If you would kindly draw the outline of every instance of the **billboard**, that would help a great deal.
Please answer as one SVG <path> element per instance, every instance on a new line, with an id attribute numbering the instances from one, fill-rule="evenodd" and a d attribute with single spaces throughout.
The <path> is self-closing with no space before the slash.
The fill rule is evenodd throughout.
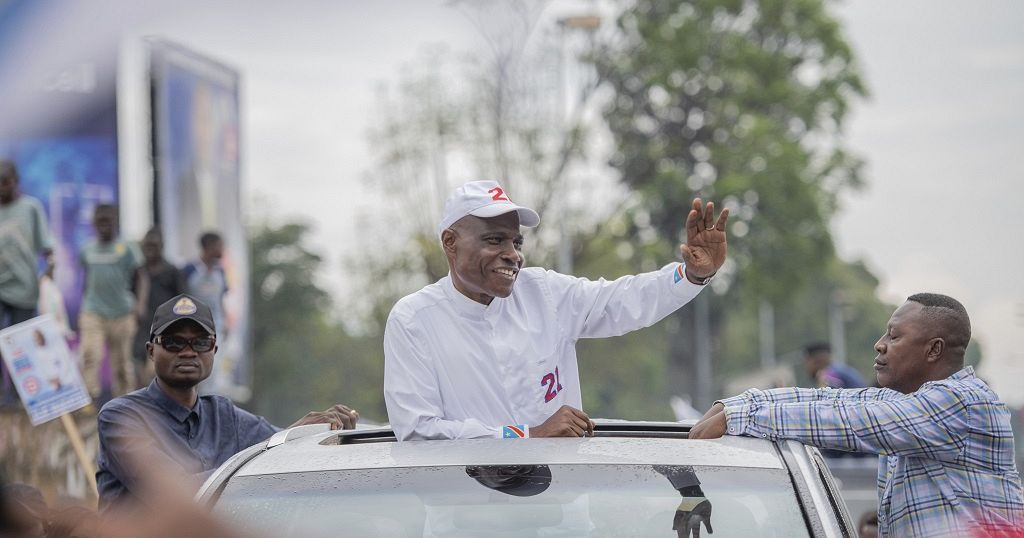
<path id="1" fill-rule="evenodd" d="M 38 199 L 43 205 L 54 244 L 55 269 L 54 278 L 63 296 L 71 324 L 76 324 L 84 283 L 84 272 L 79 263 L 79 249 L 94 236 L 92 221 L 93 208 L 99 203 L 118 203 L 117 149 L 115 136 L 89 135 L 69 136 L 54 136 L 7 141 L 0 140 L 0 154 L 9 156 L 18 167 L 22 192 Z M 41 262 L 40 273 L 44 269 Z"/>
<path id="2" fill-rule="evenodd" d="M 0 62 L 0 86 L 4 89 L 0 105 L 0 158 L 12 159 L 18 168 L 21 192 L 39 200 L 43 205 L 54 242 L 55 268 L 54 278 L 65 300 L 70 322 L 76 324 L 85 275 L 79 265 L 79 249 L 93 237 L 92 212 L 96 203 L 119 203 L 116 72 L 117 51 L 115 42 L 99 48 L 33 58 L 30 66 Z M 16 32 L 3 32 L 3 18 L 0 16 L 0 49 L 20 47 Z M 16 28 L 35 12 L 34 6 L 22 5 L 16 12 L 22 15 L 9 22 Z M 44 269 L 41 258 L 39 272 Z"/>
<path id="3" fill-rule="evenodd" d="M 225 249 L 222 264 L 228 291 L 222 297 L 223 319 L 218 320 L 218 350 L 212 376 L 203 388 L 242 401 L 249 399 L 251 384 L 249 301 L 248 244 L 241 213 L 239 74 L 230 68 L 175 44 L 153 39 L 148 44 L 152 107 L 155 220 L 164 234 L 166 257 L 179 266 L 198 258 L 200 235 L 211 230 L 223 236 Z"/>

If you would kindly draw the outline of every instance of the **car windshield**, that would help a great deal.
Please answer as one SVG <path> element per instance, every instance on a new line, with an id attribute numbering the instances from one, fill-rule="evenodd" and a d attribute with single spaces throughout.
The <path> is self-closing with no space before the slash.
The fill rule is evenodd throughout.
<path id="1" fill-rule="evenodd" d="M 684 536 L 676 530 L 693 518 L 692 513 L 709 514 L 714 538 L 735 536 L 800 537 L 809 534 L 789 477 L 784 470 L 716 467 L 587 464 L 583 465 L 560 465 L 463 467 L 455 466 L 309 472 L 232 477 L 213 509 L 252 533 L 276 536 L 446 537 L 479 536 Z"/>

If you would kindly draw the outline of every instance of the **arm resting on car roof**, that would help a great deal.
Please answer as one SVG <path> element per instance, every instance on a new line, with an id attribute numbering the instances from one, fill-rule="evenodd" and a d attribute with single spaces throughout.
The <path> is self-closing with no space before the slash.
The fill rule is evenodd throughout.
<path id="1" fill-rule="evenodd" d="M 727 407 L 748 403 L 783 403 L 806 402 L 829 400 L 858 401 L 871 401 L 899 399 L 905 395 L 892 389 L 871 387 L 865 388 L 837 389 L 828 387 L 816 388 L 801 388 L 789 387 L 765 390 L 753 388 L 746 390 L 742 394 L 717 401 Z"/>
<path id="2" fill-rule="evenodd" d="M 737 405 L 733 401 L 725 407 L 727 434 L 746 435 L 771 439 L 792 439 L 823 448 L 891 455 L 911 455 L 946 461 L 955 461 L 960 458 L 966 446 L 971 404 L 962 400 L 958 394 L 948 386 L 936 384 L 914 393 L 880 400 L 828 398 L 811 401 L 771 402 L 751 399 Z"/>

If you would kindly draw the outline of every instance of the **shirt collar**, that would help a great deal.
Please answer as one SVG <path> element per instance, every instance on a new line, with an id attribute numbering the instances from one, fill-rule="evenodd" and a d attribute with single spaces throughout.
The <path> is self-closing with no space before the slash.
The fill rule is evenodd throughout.
<path id="1" fill-rule="evenodd" d="M 494 298 L 489 306 L 473 300 L 466 296 L 455 287 L 450 274 L 440 280 L 440 284 L 445 294 L 451 302 L 458 313 L 466 317 L 479 318 L 488 318 L 494 315 L 498 311 L 498 307 L 501 303 L 502 299 L 498 298 Z"/>
<path id="2" fill-rule="evenodd" d="M 975 373 L 972 366 L 968 365 L 963 368 L 950 376 L 949 379 L 958 380 L 963 380 L 973 378 L 975 377 Z"/>
<path id="3" fill-rule="evenodd" d="M 155 377 L 146 390 L 146 395 L 162 409 L 178 421 L 184 423 L 194 411 L 198 414 L 198 410 L 199 406 L 197 405 L 192 409 L 187 408 L 171 398 L 160 388 Z"/>

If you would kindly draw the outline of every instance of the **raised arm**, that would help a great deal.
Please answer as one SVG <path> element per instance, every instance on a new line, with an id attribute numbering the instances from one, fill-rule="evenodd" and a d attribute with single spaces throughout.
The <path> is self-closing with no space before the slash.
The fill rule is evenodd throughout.
<path id="1" fill-rule="evenodd" d="M 559 300 L 558 311 L 576 338 L 586 338 L 616 336 L 654 324 L 687 303 L 701 291 L 709 278 L 715 274 L 724 262 L 727 248 L 725 229 L 729 211 L 724 209 L 716 221 L 714 217 L 714 206 L 711 202 L 704 206 L 700 199 L 695 199 L 686 220 L 687 242 L 679 246 L 684 264 L 670 263 L 658 271 L 622 277 L 610 282 L 602 279 L 595 281 L 548 272 L 548 281 L 553 288 L 552 296 Z"/>

